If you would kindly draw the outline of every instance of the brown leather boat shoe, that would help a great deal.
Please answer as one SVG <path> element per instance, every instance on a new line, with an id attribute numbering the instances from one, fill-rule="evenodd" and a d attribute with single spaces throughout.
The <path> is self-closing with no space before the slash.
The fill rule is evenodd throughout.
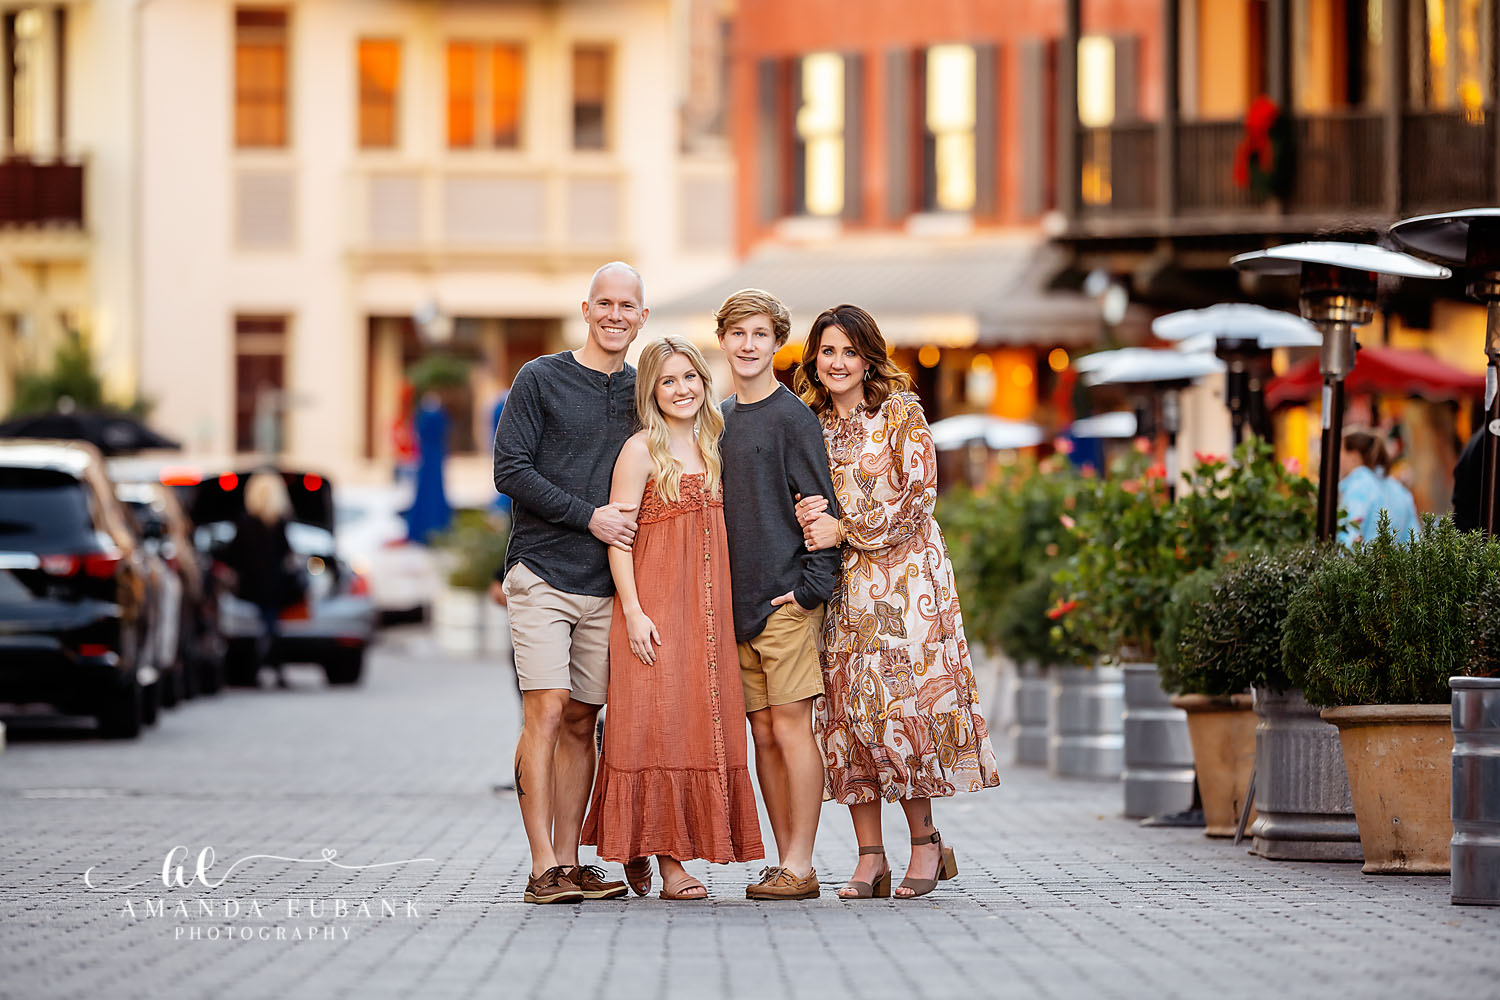
<path id="1" fill-rule="evenodd" d="M 799 877 L 786 868 L 776 868 L 772 874 L 760 883 L 747 887 L 746 894 L 747 899 L 783 901 L 788 900 L 800 900 L 816 898 L 820 895 L 820 888 L 815 869 L 811 869 L 806 877 Z"/>
<path id="2" fill-rule="evenodd" d="M 618 898 L 626 895 L 628 890 L 625 881 L 607 881 L 604 877 L 606 873 L 602 868 L 595 866 L 575 866 L 567 870 L 571 878 L 579 888 L 584 900 L 600 900 Z"/>
<path id="3" fill-rule="evenodd" d="M 572 868 L 565 866 L 555 866 L 536 876 L 529 877 L 523 898 L 525 902 L 539 904 L 570 902 L 577 902 L 584 899 L 583 893 L 570 874 Z"/>

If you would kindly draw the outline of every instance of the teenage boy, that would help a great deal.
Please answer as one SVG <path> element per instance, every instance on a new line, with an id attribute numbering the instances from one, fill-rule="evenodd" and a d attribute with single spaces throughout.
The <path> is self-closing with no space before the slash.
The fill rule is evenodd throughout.
<path id="1" fill-rule="evenodd" d="M 833 592 L 839 567 L 838 549 L 808 552 L 795 512 L 796 497 L 819 495 L 835 502 L 822 426 L 806 405 L 777 381 L 773 368 L 774 353 L 788 340 L 791 319 L 783 303 L 765 291 L 748 288 L 729 296 L 716 313 L 718 342 L 727 356 L 735 392 L 721 404 L 725 419 L 721 448 L 734 614 L 745 703 L 755 746 L 757 775 L 776 843 L 779 864 L 763 869 L 761 881 L 746 888 L 748 899 L 812 899 L 820 893 L 812 855 L 823 790 L 823 765 L 812 731 L 812 702 L 823 690 L 818 644 L 826 602 Z"/>
<path id="2" fill-rule="evenodd" d="M 601 868 L 578 865 L 579 837 L 596 765 L 595 724 L 608 690 L 608 650 L 614 586 L 607 562 L 608 545 L 629 551 L 635 535 L 635 506 L 608 502 L 613 467 L 622 445 L 636 431 L 635 372 L 624 356 L 648 316 L 640 275 L 630 265 L 614 261 L 595 272 L 582 308 L 588 336 L 582 349 L 539 357 L 520 368 L 498 424 L 494 447 L 494 479 L 497 490 L 513 499 L 513 522 L 501 583 L 509 614 L 515 665 L 523 700 L 522 729 L 516 752 L 514 783 L 532 860 L 524 901 L 539 903 L 615 898 L 626 894 L 625 882 L 604 880 Z"/>

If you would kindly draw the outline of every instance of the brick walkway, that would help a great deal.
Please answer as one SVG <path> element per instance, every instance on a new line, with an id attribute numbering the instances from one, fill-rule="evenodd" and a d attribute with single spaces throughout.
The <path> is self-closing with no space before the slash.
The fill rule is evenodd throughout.
<path id="1" fill-rule="evenodd" d="M 12 728 L 0 770 L 0 996 L 97 996 L 114 989 L 165 997 L 378 996 L 786 996 L 1297 997 L 1334 990 L 1354 997 L 1495 996 L 1500 982 L 1500 909 L 1450 907 L 1447 878 L 1376 878 L 1348 866 L 1270 863 L 1192 831 L 1145 830 L 1121 819 L 1116 785 L 1054 781 L 1029 769 L 1008 769 L 1001 788 L 939 804 L 935 817 L 958 853 L 963 874 L 921 901 L 842 902 L 831 893 L 853 861 L 853 839 L 843 809 L 826 807 L 816 863 L 831 885 L 819 901 L 776 905 L 745 902 L 742 887 L 758 866 L 690 866 L 715 896 L 710 902 L 671 904 L 652 899 L 534 908 L 518 901 L 527 861 L 514 800 L 490 787 L 507 772 L 518 710 L 505 668 L 445 659 L 420 634 L 406 633 L 372 657 L 367 683 L 357 690 L 327 690 L 315 672 L 292 670 L 293 691 L 234 692 L 172 713 L 136 744 Z M 315 863 L 253 859 L 217 887 L 163 888 L 162 858 L 175 845 L 216 850 L 215 883 L 246 854 L 274 854 Z M 325 848 L 349 866 L 431 857 L 433 862 L 345 871 L 319 860 Z M 893 809 L 886 833 L 898 870 L 905 862 L 905 834 Z M 89 865 L 100 890 L 87 890 L 81 878 Z M 165 901 L 165 914 L 150 916 L 146 901 Z M 333 912 L 341 898 L 354 912 L 342 919 Z"/>

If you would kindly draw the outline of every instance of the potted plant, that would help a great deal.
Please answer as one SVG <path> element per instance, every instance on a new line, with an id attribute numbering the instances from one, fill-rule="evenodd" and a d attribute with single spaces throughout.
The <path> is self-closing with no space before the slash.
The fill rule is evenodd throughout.
<path id="1" fill-rule="evenodd" d="M 434 620 L 439 642 L 452 652 L 478 654 L 497 647 L 503 632 L 504 616 L 489 597 L 490 586 L 503 563 L 508 544 L 508 520 L 493 512 L 469 509 L 457 512 L 452 526 L 433 541 L 445 567 L 447 588 L 438 597 Z"/>
<path id="2" fill-rule="evenodd" d="M 1500 572 L 1500 543 L 1477 533 L 1459 532 L 1450 518 L 1425 517 L 1422 534 L 1408 542 L 1397 542 L 1383 514 L 1377 538 L 1323 560 L 1289 602 L 1282 649 L 1287 670 L 1299 674 L 1308 701 L 1326 707 L 1321 717 L 1338 727 L 1367 873 L 1448 873 L 1452 832 L 1450 787 L 1452 738 L 1450 676 L 1467 673 L 1474 631 L 1468 605 Z"/>
<path id="3" fill-rule="evenodd" d="M 1492 749 L 1500 744 L 1500 616 L 1493 610 L 1500 605 L 1500 578 L 1491 577 L 1468 608 L 1473 637 L 1467 666 L 1471 676 L 1451 677 L 1453 734 L 1452 781 L 1451 899 L 1454 904 L 1500 905 L 1500 798 L 1485 792 L 1500 787 L 1500 757 Z"/>

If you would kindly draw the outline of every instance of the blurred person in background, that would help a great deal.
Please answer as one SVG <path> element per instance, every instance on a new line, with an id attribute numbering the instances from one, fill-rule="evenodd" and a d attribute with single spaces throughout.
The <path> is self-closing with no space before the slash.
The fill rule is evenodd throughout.
<path id="1" fill-rule="evenodd" d="M 278 647 L 280 614 L 284 608 L 296 602 L 300 595 L 285 527 L 292 514 L 290 500 L 281 475 L 274 470 L 262 469 L 251 475 L 244 488 L 244 511 L 237 520 L 235 534 L 226 554 L 226 562 L 236 574 L 236 595 L 258 607 L 264 629 L 258 644 L 258 662 L 275 669 L 278 687 L 287 687 Z"/>
<path id="2" fill-rule="evenodd" d="M 1398 541 L 1406 542 L 1414 538 L 1419 526 L 1415 503 L 1409 490 L 1389 474 L 1390 458 L 1388 445 L 1382 436 L 1368 428 L 1354 427 L 1345 431 L 1342 441 L 1338 490 L 1340 505 L 1349 515 L 1349 520 L 1340 533 L 1340 541 L 1347 545 L 1358 539 L 1371 540 L 1377 537 L 1380 514 L 1384 511 L 1389 515 L 1391 530 Z"/>

